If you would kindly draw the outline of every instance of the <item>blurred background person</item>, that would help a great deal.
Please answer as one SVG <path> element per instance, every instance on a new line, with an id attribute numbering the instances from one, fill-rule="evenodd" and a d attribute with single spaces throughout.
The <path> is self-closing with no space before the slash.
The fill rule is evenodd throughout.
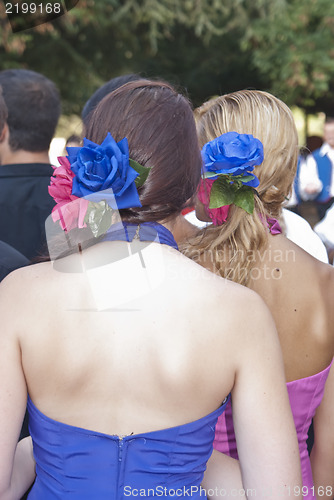
<path id="1" fill-rule="evenodd" d="M 303 200 L 313 200 L 316 205 L 319 221 L 323 218 L 328 208 L 332 205 L 334 198 L 334 117 L 327 116 L 324 123 L 323 136 L 324 141 L 322 145 L 316 149 L 306 158 L 305 163 L 301 165 L 299 177 L 300 181 L 300 195 Z"/>
<path id="2" fill-rule="evenodd" d="M 0 240 L 0 281 L 4 280 L 4 277 L 15 269 L 25 266 L 29 263 L 28 259 L 15 249 L 6 243 Z M 7 118 L 7 110 L 0 88 L 0 139 L 3 132 L 6 124 Z"/>
<path id="3" fill-rule="evenodd" d="M 306 143 L 304 147 L 301 147 L 300 152 L 298 158 L 297 168 L 295 178 L 292 186 L 292 190 L 288 200 L 286 204 L 286 208 L 300 215 L 300 205 L 303 201 L 301 197 L 300 188 L 300 176 L 301 170 L 304 177 L 307 172 L 304 170 L 304 165 L 309 154 L 315 150 L 321 147 L 323 143 L 323 139 L 319 136 L 314 135 L 306 137 Z M 303 180 L 303 185 L 308 182 L 312 182 L 312 178 L 308 180 L 307 175 Z M 304 201 L 308 200 L 307 195 Z"/>
<path id="4" fill-rule="evenodd" d="M 45 220 L 50 214 L 55 203 L 48 192 L 48 186 L 53 170 L 49 161 L 48 151 L 61 112 L 60 97 L 55 84 L 42 75 L 33 71 L 20 69 L 0 71 L 0 84 L 8 111 L 8 119 L 0 138 L 0 239 L 12 246 L 25 256 L 28 260 L 32 260 L 44 250 L 46 240 L 45 231 Z"/>
<path id="5" fill-rule="evenodd" d="M 80 147 L 82 144 L 82 139 L 77 135 L 73 134 L 67 138 L 65 146 L 65 150 L 68 147 Z"/>

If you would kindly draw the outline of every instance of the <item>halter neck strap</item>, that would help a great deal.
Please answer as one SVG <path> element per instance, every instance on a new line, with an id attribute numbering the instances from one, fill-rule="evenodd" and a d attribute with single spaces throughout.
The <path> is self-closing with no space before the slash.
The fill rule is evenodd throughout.
<path id="1" fill-rule="evenodd" d="M 144 222 L 139 224 L 123 222 L 119 222 L 111 226 L 103 238 L 103 241 L 117 241 L 115 240 L 131 242 L 135 239 L 139 239 L 141 241 L 151 241 L 170 246 L 178 251 L 178 246 L 171 232 L 167 228 L 160 224 L 155 222 Z"/>

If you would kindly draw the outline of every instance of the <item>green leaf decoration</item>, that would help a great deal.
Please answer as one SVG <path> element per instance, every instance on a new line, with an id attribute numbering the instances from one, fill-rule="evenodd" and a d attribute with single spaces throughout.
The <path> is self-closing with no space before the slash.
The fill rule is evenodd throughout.
<path id="1" fill-rule="evenodd" d="M 254 191 L 252 187 L 248 186 L 243 186 L 235 192 L 234 204 L 239 207 L 246 211 L 247 213 L 252 214 L 254 210 Z"/>
<path id="2" fill-rule="evenodd" d="M 90 228 L 93 234 L 96 238 L 104 234 L 110 228 L 112 221 L 112 217 L 113 209 L 104 201 L 97 203 L 93 202 L 89 202 L 87 211 L 85 217 L 84 221 Z"/>
<path id="3" fill-rule="evenodd" d="M 136 177 L 135 182 L 137 188 L 142 186 L 146 180 L 152 167 L 144 167 L 140 164 L 134 160 L 130 159 L 129 158 L 129 163 L 130 165 L 139 175 Z"/>
<path id="4" fill-rule="evenodd" d="M 225 205 L 229 205 L 234 202 L 235 196 L 235 190 L 228 180 L 221 175 L 212 185 L 209 208 L 219 208 Z"/>
<path id="5" fill-rule="evenodd" d="M 255 177 L 255 175 L 249 174 L 250 175 L 243 176 L 241 180 L 243 181 L 241 182 L 247 182 L 252 181 Z"/>
<path id="6" fill-rule="evenodd" d="M 206 171 L 208 172 L 204 172 L 204 174 L 202 176 L 203 179 L 214 177 L 218 175 L 216 172 L 212 172 Z"/>

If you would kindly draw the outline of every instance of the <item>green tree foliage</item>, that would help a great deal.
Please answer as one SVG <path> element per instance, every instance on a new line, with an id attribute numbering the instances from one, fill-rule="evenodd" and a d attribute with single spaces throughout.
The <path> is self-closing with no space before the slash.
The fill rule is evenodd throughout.
<path id="1" fill-rule="evenodd" d="M 27 67 L 43 73 L 57 83 L 62 94 L 65 113 L 80 113 L 83 104 L 96 88 L 112 77 L 131 72 L 138 72 L 146 76 L 159 76 L 187 88 L 195 105 L 215 94 L 246 88 L 260 88 L 271 91 L 290 104 L 297 104 L 305 108 L 317 105 L 329 95 L 334 72 L 333 44 L 334 4 L 331 0 L 97 0 L 79 0 L 77 6 L 66 15 L 54 21 L 20 33 L 12 34 L 0 1 L 0 68 Z"/>
<path id="2" fill-rule="evenodd" d="M 263 2 L 262 7 L 253 8 L 251 14 L 253 21 L 247 28 L 242 47 L 253 51 L 253 63 L 257 70 L 268 79 L 271 91 L 291 105 L 295 104 L 305 109 L 324 109 L 333 99 L 330 91 L 331 83 L 334 79 L 334 2 L 330 0 L 279 0 L 272 2 Z"/>

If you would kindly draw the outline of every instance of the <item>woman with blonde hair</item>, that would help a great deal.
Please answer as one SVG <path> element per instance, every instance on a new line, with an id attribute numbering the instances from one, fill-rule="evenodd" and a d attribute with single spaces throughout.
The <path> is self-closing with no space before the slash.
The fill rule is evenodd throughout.
<path id="1" fill-rule="evenodd" d="M 334 477 L 334 447 L 329 451 L 324 439 L 327 432 L 329 441 L 333 440 L 334 427 L 319 431 L 329 417 L 327 412 L 321 412 L 321 401 L 334 354 L 334 271 L 332 267 L 319 261 L 284 237 L 277 220 L 290 193 L 297 165 L 298 145 L 297 133 L 292 113 L 283 102 L 266 92 L 251 90 L 244 90 L 219 97 L 208 102 L 196 110 L 197 128 L 204 165 L 201 183 L 196 203 L 197 218 L 213 223 L 203 229 L 183 247 L 184 253 L 218 275 L 245 285 L 255 291 L 264 299 L 275 320 L 283 355 L 286 381 L 299 442 L 303 479 L 303 493 L 306 498 L 325 495 L 333 497 Z M 238 441 L 234 435 L 232 418 L 233 402 L 217 423 L 214 448 L 237 458 Z M 308 430 L 314 415 L 316 415 L 315 438 L 316 455 L 312 459 L 314 475 L 313 479 L 306 443 Z M 323 469 L 325 457 L 327 475 L 322 475 L 319 484 L 318 471 Z M 326 407 L 333 407 L 333 394 L 327 396 Z M 321 453 L 322 446 L 326 447 L 326 454 Z"/>

